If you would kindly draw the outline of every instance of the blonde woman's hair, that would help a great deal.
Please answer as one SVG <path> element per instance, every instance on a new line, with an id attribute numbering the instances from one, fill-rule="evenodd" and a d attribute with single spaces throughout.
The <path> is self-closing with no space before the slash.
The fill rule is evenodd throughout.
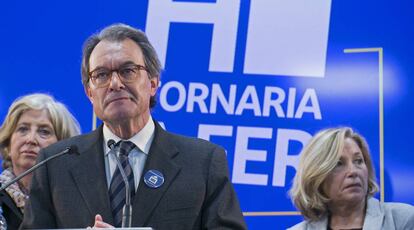
<path id="1" fill-rule="evenodd" d="M 375 173 L 369 151 L 368 145 L 363 137 L 347 126 L 342 128 L 334 128 L 322 130 L 316 134 L 304 148 L 301 153 L 298 169 L 291 189 L 289 193 L 294 204 L 306 219 L 313 221 L 318 220 L 328 214 L 327 204 L 329 199 L 322 191 L 322 184 L 335 167 L 340 158 L 340 154 L 344 147 L 345 139 L 349 138 L 353 139 L 361 150 L 363 156 L 368 170 L 368 190 L 367 195 L 371 196 L 378 191 L 378 187 L 376 183 Z"/>
<path id="2" fill-rule="evenodd" d="M 49 116 L 50 122 L 52 123 L 57 139 L 60 140 L 68 138 L 80 134 L 80 127 L 78 122 L 74 116 L 69 111 L 64 104 L 57 101 L 50 95 L 39 93 L 31 94 L 17 98 L 11 105 L 0 129 L 0 149 L 3 159 L 2 165 L 4 169 L 11 167 L 11 160 L 9 154 L 10 139 L 22 114 L 29 110 L 46 110 Z"/>

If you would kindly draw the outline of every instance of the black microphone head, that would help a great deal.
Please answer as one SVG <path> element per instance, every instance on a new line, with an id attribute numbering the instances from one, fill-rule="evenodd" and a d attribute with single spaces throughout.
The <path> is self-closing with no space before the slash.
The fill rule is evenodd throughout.
<path id="1" fill-rule="evenodd" d="M 109 139 L 107 143 L 107 145 L 110 149 L 114 149 L 113 148 L 115 145 L 115 141 L 113 139 Z"/>
<path id="2" fill-rule="evenodd" d="M 76 145 L 72 145 L 66 149 L 70 150 L 69 151 L 68 153 L 71 154 L 75 154 L 79 155 L 78 148 Z"/>

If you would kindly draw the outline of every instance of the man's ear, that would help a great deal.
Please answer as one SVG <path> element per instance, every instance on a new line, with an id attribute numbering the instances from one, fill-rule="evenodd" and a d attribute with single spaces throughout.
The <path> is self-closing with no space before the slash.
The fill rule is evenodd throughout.
<path id="1" fill-rule="evenodd" d="M 86 94 L 92 104 L 93 104 L 92 93 L 91 95 L 91 90 L 88 84 L 87 83 L 84 87 L 85 94 Z"/>
<path id="2" fill-rule="evenodd" d="M 150 79 L 151 87 L 151 96 L 152 96 L 156 95 L 157 89 L 158 91 L 159 83 L 159 76 L 155 76 L 157 77 L 154 77 Z"/>

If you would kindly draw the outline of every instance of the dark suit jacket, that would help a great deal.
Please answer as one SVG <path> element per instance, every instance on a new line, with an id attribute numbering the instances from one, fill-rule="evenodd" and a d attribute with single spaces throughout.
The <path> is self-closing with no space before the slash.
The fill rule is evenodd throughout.
<path id="1" fill-rule="evenodd" d="M 207 141 L 175 135 L 165 131 L 156 123 L 155 134 L 144 169 L 143 176 L 149 169 L 156 169 L 163 174 L 165 181 L 161 187 L 154 189 L 147 186 L 141 178 L 133 203 L 132 226 L 151 226 L 158 230 L 167 229 L 247 229 L 239 205 L 236 195 L 228 175 L 228 169 L 225 152 L 222 148 Z M 72 145 L 77 145 L 79 154 L 65 155 L 51 161 L 36 171 L 33 176 L 30 197 L 26 207 L 22 228 L 82 228 L 94 225 L 94 218 L 95 214 L 101 214 L 105 222 L 112 224 L 113 220 L 110 209 L 104 162 L 102 126 L 92 133 L 61 141 L 41 151 L 38 162 Z"/>
<path id="2" fill-rule="evenodd" d="M 20 224 L 21 224 L 23 217 L 23 215 L 20 210 L 16 205 L 12 198 L 10 197 L 6 191 L 1 191 L 0 194 L 0 206 L 2 207 L 3 211 L 3 215 L 5 218 L 7 223 L 8 229 L 9 230 L 13 230 L 18 229 Z"/>

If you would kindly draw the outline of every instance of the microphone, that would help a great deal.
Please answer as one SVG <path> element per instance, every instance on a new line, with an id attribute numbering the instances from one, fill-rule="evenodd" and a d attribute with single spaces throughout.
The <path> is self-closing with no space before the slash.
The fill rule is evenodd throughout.
<path id="1" fill-rule="evenodd" d="M 32 167 L 13 179 L 1 186 L 0 191 L 1 192 L 12 184 L 18 181 L 22 178 L 28 174 L 32 172 L 49 161 L 56 158 L 66 154 L 78 153 L 78 150 L 76 145 L 71 145 L 70 147 L 64 148 L 66 149 L 56 154 L 51 156 L 44 160 L 32 166 Z"/>
<path id="2" fill-rule="evenodd" d="M 111 153 L 115 155 L 116 163 L 118 168 L 120 172 L 125 185 L 126 195 L 125 205 L 123 209 L 122 222 L 122 228 L 131 227 L 132 223 L 132 211 L 131 200 L 130 185 L 125 173 L 125 172 L 118 157 L 115 153 L 115 151 L 111 151 Z M 111 140 L 108 140 L 107 145 L 111 150 L 115 150 L 115 142 L 113 139 L 109 139 Z"/>

